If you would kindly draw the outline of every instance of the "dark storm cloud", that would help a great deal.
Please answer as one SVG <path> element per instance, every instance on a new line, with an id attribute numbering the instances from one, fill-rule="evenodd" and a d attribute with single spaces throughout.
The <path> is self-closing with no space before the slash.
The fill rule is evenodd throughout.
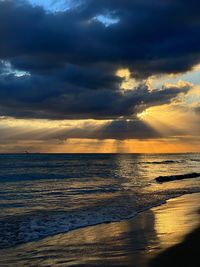
<path id="1" fill-rule="evenodd" d="M 188 92 L 189 86 L 187 85 L 180 88 L 172 87 L 164 88 L 157 90 L 149 90 L 148 86 L 144 84 L 137 87 L 133 90 L 124 91 L 120 90 L 100 89 L 102 90 L 92 90 L 80 87 L 74 87 L 50 76 L 47 79 L 46 77 L 25 75 L 19 78 L 12 74 L 0 76 L 0 114 L 14 117 L 33 118 L 68 119 L 85 119 L 89 118 L 100 119 L 113 119 L 124 116 L 131 116 L 151 106 L 161 105 L 169 102 L 180 93 Z"/>
<path id="2" fill-rule="evenodd" d="M 99 139 L 116 139 L 120 140 L 127 139 L 147 139 L 158 138 L 162 136 L 154 129 L 150 126 L 148 125 L 144 122 L 138 119 L 139 120 L 117 120 L 110 123 L 109 123 L 96 132 L 96 138 Z"/>
<path id="3" fill-rule="evenodd" d="M 69 11 L 52 14 L 47 13 L 41 8 L 34 8 L 29 5 L 16 4 L 16 1 L 6 1 L 0 3 L 0 17 L 2 22 L 0 32 L 1 36 L 0 57 L 10 59 L 16 67 L 32 70 L 57 68 L 62 67 L 69 62 L 77 64 L 85 63 L 109 62 L 129 67 L 142 76 L 154 73 L 165 72 L 175 72 L 187 70 L 194 64 L 199 61 L 199 32 L 200 20 L 198 12 L 199 5 L 198 1 L 171 1 L 167 0 L 161 1 L 131 1 L 133 0 L 117 1 L 86 0 L 82 1 L 82 5 Z M 107 27 L 93 18 L 101 14 L 108 14 L 119 19 L 119 23 Z"/>
<path id="4" fill-rule="evenodd" d="M 121 1 L 117 0 L 83 0 L 75 7 L 64 12 L 50 13 L 39 7 L 33 7 L 25 1 L 6 0 L 8 1 L 0 1 L 0 60 L 0 90 L 0 114 L 18 117 L 26 117 L 59 119 L 66 118 L 72 119 L 87 118 L 118 118 L 122 116 L 129 116 L 146 107 L 170 102 L 180 92 L 184 92 L 189 88 L 164 88 L 150 92 L 145 85 L 141 85 L 129 92 L 123 92 L 118 89 L 123 79 L 116 76 L 116 70 L 123 67 L 128 68 L 134 73 L 135 77 L 142 79 L 154 74 L 186 71 L 200 61 L 200 19 L 198 11 L 200 6 L 198 1 L 193 1 L 166 0 L 162 1 L 154 0 L 149 1 L 139 0 L 132 1 L 128 0 Z M 118 19 L 118 22 L 107 27 L 97 19 L 99 15 L 103 15 Z M 10 62 L 12 71 L 5 73 L 5 62 Z M 12 70 L 25 71 L 26 75 L 16 75 Z"/>

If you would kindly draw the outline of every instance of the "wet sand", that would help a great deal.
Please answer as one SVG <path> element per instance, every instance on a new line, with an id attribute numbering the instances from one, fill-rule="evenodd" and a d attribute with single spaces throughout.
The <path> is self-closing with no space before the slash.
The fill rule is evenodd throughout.
<path id="1" fill-rule="evenodd" d="M 165 204 L 141 213 L 132 219 L 114 223 L 104 224 L 88 227 L 72 231 L 68 233 L 56 235 L 45 239 L 8 249 L 1 250 L 0 266 L 18 267 L 27 266 L 41 267 L 54 266 L 86 266 L 91 267 L 99 266 L 104 267 L 109 266 L 124 267 L 128 266 L 135 267 L 152 266 L 150 267 L 163 266 L 200 266 L 197 260 L 197 265 L 193 264 L 192 259 L 196 257 L 197 252 L 200 253 L 199 245 L 200 243 L 199 236 L 200 230 L 194 230 L 200 225 L 200 219 L 198 211 L 200 207 L 200 193 L 183 196 L 170 200 Z M 188 261 L 183 259 L 188 258 Z M 187 265 L 189 260 L 190 265 Z"/>

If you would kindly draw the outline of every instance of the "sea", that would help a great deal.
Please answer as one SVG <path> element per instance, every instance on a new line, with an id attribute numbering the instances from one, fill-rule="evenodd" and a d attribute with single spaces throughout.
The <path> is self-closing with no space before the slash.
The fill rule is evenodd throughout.
<path id="1" fill-rule="evenodd" d="M 200 178 L 177 180 L 164 183 L 159 183 L 154 179 L 160 176 L 180 175 L 194 173 L 200 173 L 200 154 L 188 153 L 186 154 L 0 154 L 0 249 L 8 249 L 26 243 L 33 242 L 55 235 L 68 232 L 80 228 L 105 223 L 121 221 L 135 216 L 141 212 L 164 203 L 169 199 L 191 193 L 200 192 Z"/>

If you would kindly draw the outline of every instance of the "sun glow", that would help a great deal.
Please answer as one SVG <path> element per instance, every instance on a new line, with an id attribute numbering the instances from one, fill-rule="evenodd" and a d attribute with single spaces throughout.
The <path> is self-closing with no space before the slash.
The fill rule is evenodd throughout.
<path id="1" fill-rule="evenodd" d="M 143 111 L 142 112 L 137 114 L 137 117 L 142 120 L 144 120 L 150 116 L 151 116 L 151 109 L 149 109 L 151 108 L 147 109 Z"/>
<path id="2" fill-rule="evenodd" d="M 120 86 L 121 89 L 126 90 L 131 90 L 138 85 L 138 82 L 132 77 L 130 72 L 129 69 L 119 69 L 118 71 L 117 69 L 116 75 L 121 78 L 123 78 L 123 80 Z"/>

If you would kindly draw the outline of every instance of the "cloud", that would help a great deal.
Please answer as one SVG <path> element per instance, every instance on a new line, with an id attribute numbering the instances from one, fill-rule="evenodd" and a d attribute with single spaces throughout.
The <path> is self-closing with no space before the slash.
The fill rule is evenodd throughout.
<path id="1" fill-rule="evenodd" d="M 198 137 L 199 135 L 199 130 L 198 117 L 194 114 L 186 110 L 180 109 L 178 114 L 174 112 L 173 105 L 165 105 L 165 107 L 156 107 L 157 111 L 155 113 L 152 108 L 149 112 L 150 120 L 148 118 L 148 112 L 146 118 L 142 119 L 141 118 L 106 120 L 62 120 L 64 121 L 56 120 L 41 120 L 15 119 L 7 117 L 2 117 L 0 121 L 0 130 L 1 134 L 0 139 L 0 144 L 5 144 L 13 142 L 21 142 L 24 140 L 31 142 L 32 141 L 49 141 L 50 143 L 55 142 L 61 143 L 69 139 L 89 139 L 102 140 L 106 139 L 125 140 L 133 139 L 144 140 L 174 138 L 182 139 L 189 136 Z M 165 117 L 165 122 L 159 121 L 159 112 Z M 192 136 L 191 133 L 191 128 L 192 130 Z"/>
<path id="2" fill-rule="evenodd" d="M 181 93 L 187 92 L 191 86 L 187 84 L 179 87 L 175 86 L 170 86 L 164 87 L 158 90 L 152 90 L 145 84 L 141 84 L 132 90 L 125 91 L 123 90 L 110 89 L 93 90 L 86 88 L 69 86 L 65 87 L 63 83 L 54 77 L 49 77 L 24 75 L 19 77 L 12 74 L 0 77 L 0 111 L 1 115 L 22 118 L 35 118 L 58 119 L 87 119 L 91 118 L 96 119 L 116 119 L 122 117 L 136 116 L 135 115 L 148 107 L 168 103 L 174 98 Z"/>
<path id="3" fill-rule="evenodd" d="M 81 127 L 77 127 L 69 129 L 64 129 L 55 133 L 49 134 L 48 138 L 64 140 L 69 139 L 96 139 L 100 140 L 109 139 L 121 140 L 130 139 L 152 139 L 157 138 L 162 136 L 158 132 L 144 122 L 138 119 L 133 120 L 117 120 L 105 123 L 101 125 L 94 125 L 93 123 L 82 125 Z"/>
<path id="4" fill-rule="evenodd" d="M 152 74 L 185 71 L 191 68 L 194 64 L 198 63 L 200 58 L 199 49 L 199 15 L 197 11 L 199 3 L 194 0 L 189 2 L 177 0 L 173 1 L 165 0 L 161 3 L 157 0 L 145 1 L 104 1 L 100 0 L 94 1 L 89 0 L 81 1 L 82 4 L 74 8 L 64 12 L 48 13 L 42 8 L 16 2 L 17 1 L 4 1 L 0 3 L 0 15 L 2 23 L 0 30 L 1 38 L 0 53 L 0 57 L 9 59 L 15 67 L 35 71 L 61 68 L 69 63 L 74 64 L 90 64 L 103 62 L 110 63 L 116 68 L 121 65 L 128 67 L 133 71 L 140 76 L 146 76 Z M 95 19 L 98 15 L 108 15 L 114 18 L 118 18 L 120 22 L 107 27 L 101 22 Z"/>
<path id="5" fill-rule="evenodd" d="M 14 142 L 31 141 L 50 141 L 51 143 L 57 141 L 58 142 L 62 142 L 68 139 L 94 139 L 98 140 L 111 139 L 119 140 L 130 139 L 148 139 L 161 138 L 162 136 L 155 130 L 149 125 L 140 119 L 128 120 L 123 119 L 111 121 L 104 121 L 100 122 L 95 120 L 84 121 L 84 120 L 78 122 L 78 123 L 66 121 L 62 124 L 56 122 L 40 121 L 40 124 L 38 121 L 18 120 L 10 119 L 12 118 L 3 117 L 0 121 L 0 129 L 1 133 L 0 140 L 0 144 L 6 144 Z"/>
<path id="6" fill-rule="evenodd" d="M 188 84 L 177 86 L 172 85 L 159 88 L 150 88 L 145 84 L 145 80 L 152 75 L 183 72 L 189 70 L 200 61 L 199 30 L 200 22 L 198 10 L 199 2 L 194 0 L 190 1 L 170 0 L 133 1 L 129 0 L 120 1 L 114 0 L 81 0 L 77 6 L 77 1 L 71 1 L 71 8 L 60 12 L 47 12 L 44 8 L 32 5 L 26 1 L 19 1 L 9 0 L 0 2 L 0 38 L 0 115 L 18 118 L 75 119 L 109 119 L 117 120 L 105 128 L 103 136 L 113 136 L 112 129 L 116 127 L 123 128 L 125 132 L 115 138 L 129 137 L 128 131 L 132 132 L 132 127 L 147 129 L 141 122 L 121 122 L 122 117 L 134 119 L 137 113 L 149 107 L 169 103 L 181 93 L 185 93 L 192 87 Z M 132 76 L 138 80 L 138 86 L 128 91 L 122 90 L 120 86 L 126 78 L 115 75 L 120 68 L 127 68 Z M 108 18 L 116 22 L 108 24 Z"/>

